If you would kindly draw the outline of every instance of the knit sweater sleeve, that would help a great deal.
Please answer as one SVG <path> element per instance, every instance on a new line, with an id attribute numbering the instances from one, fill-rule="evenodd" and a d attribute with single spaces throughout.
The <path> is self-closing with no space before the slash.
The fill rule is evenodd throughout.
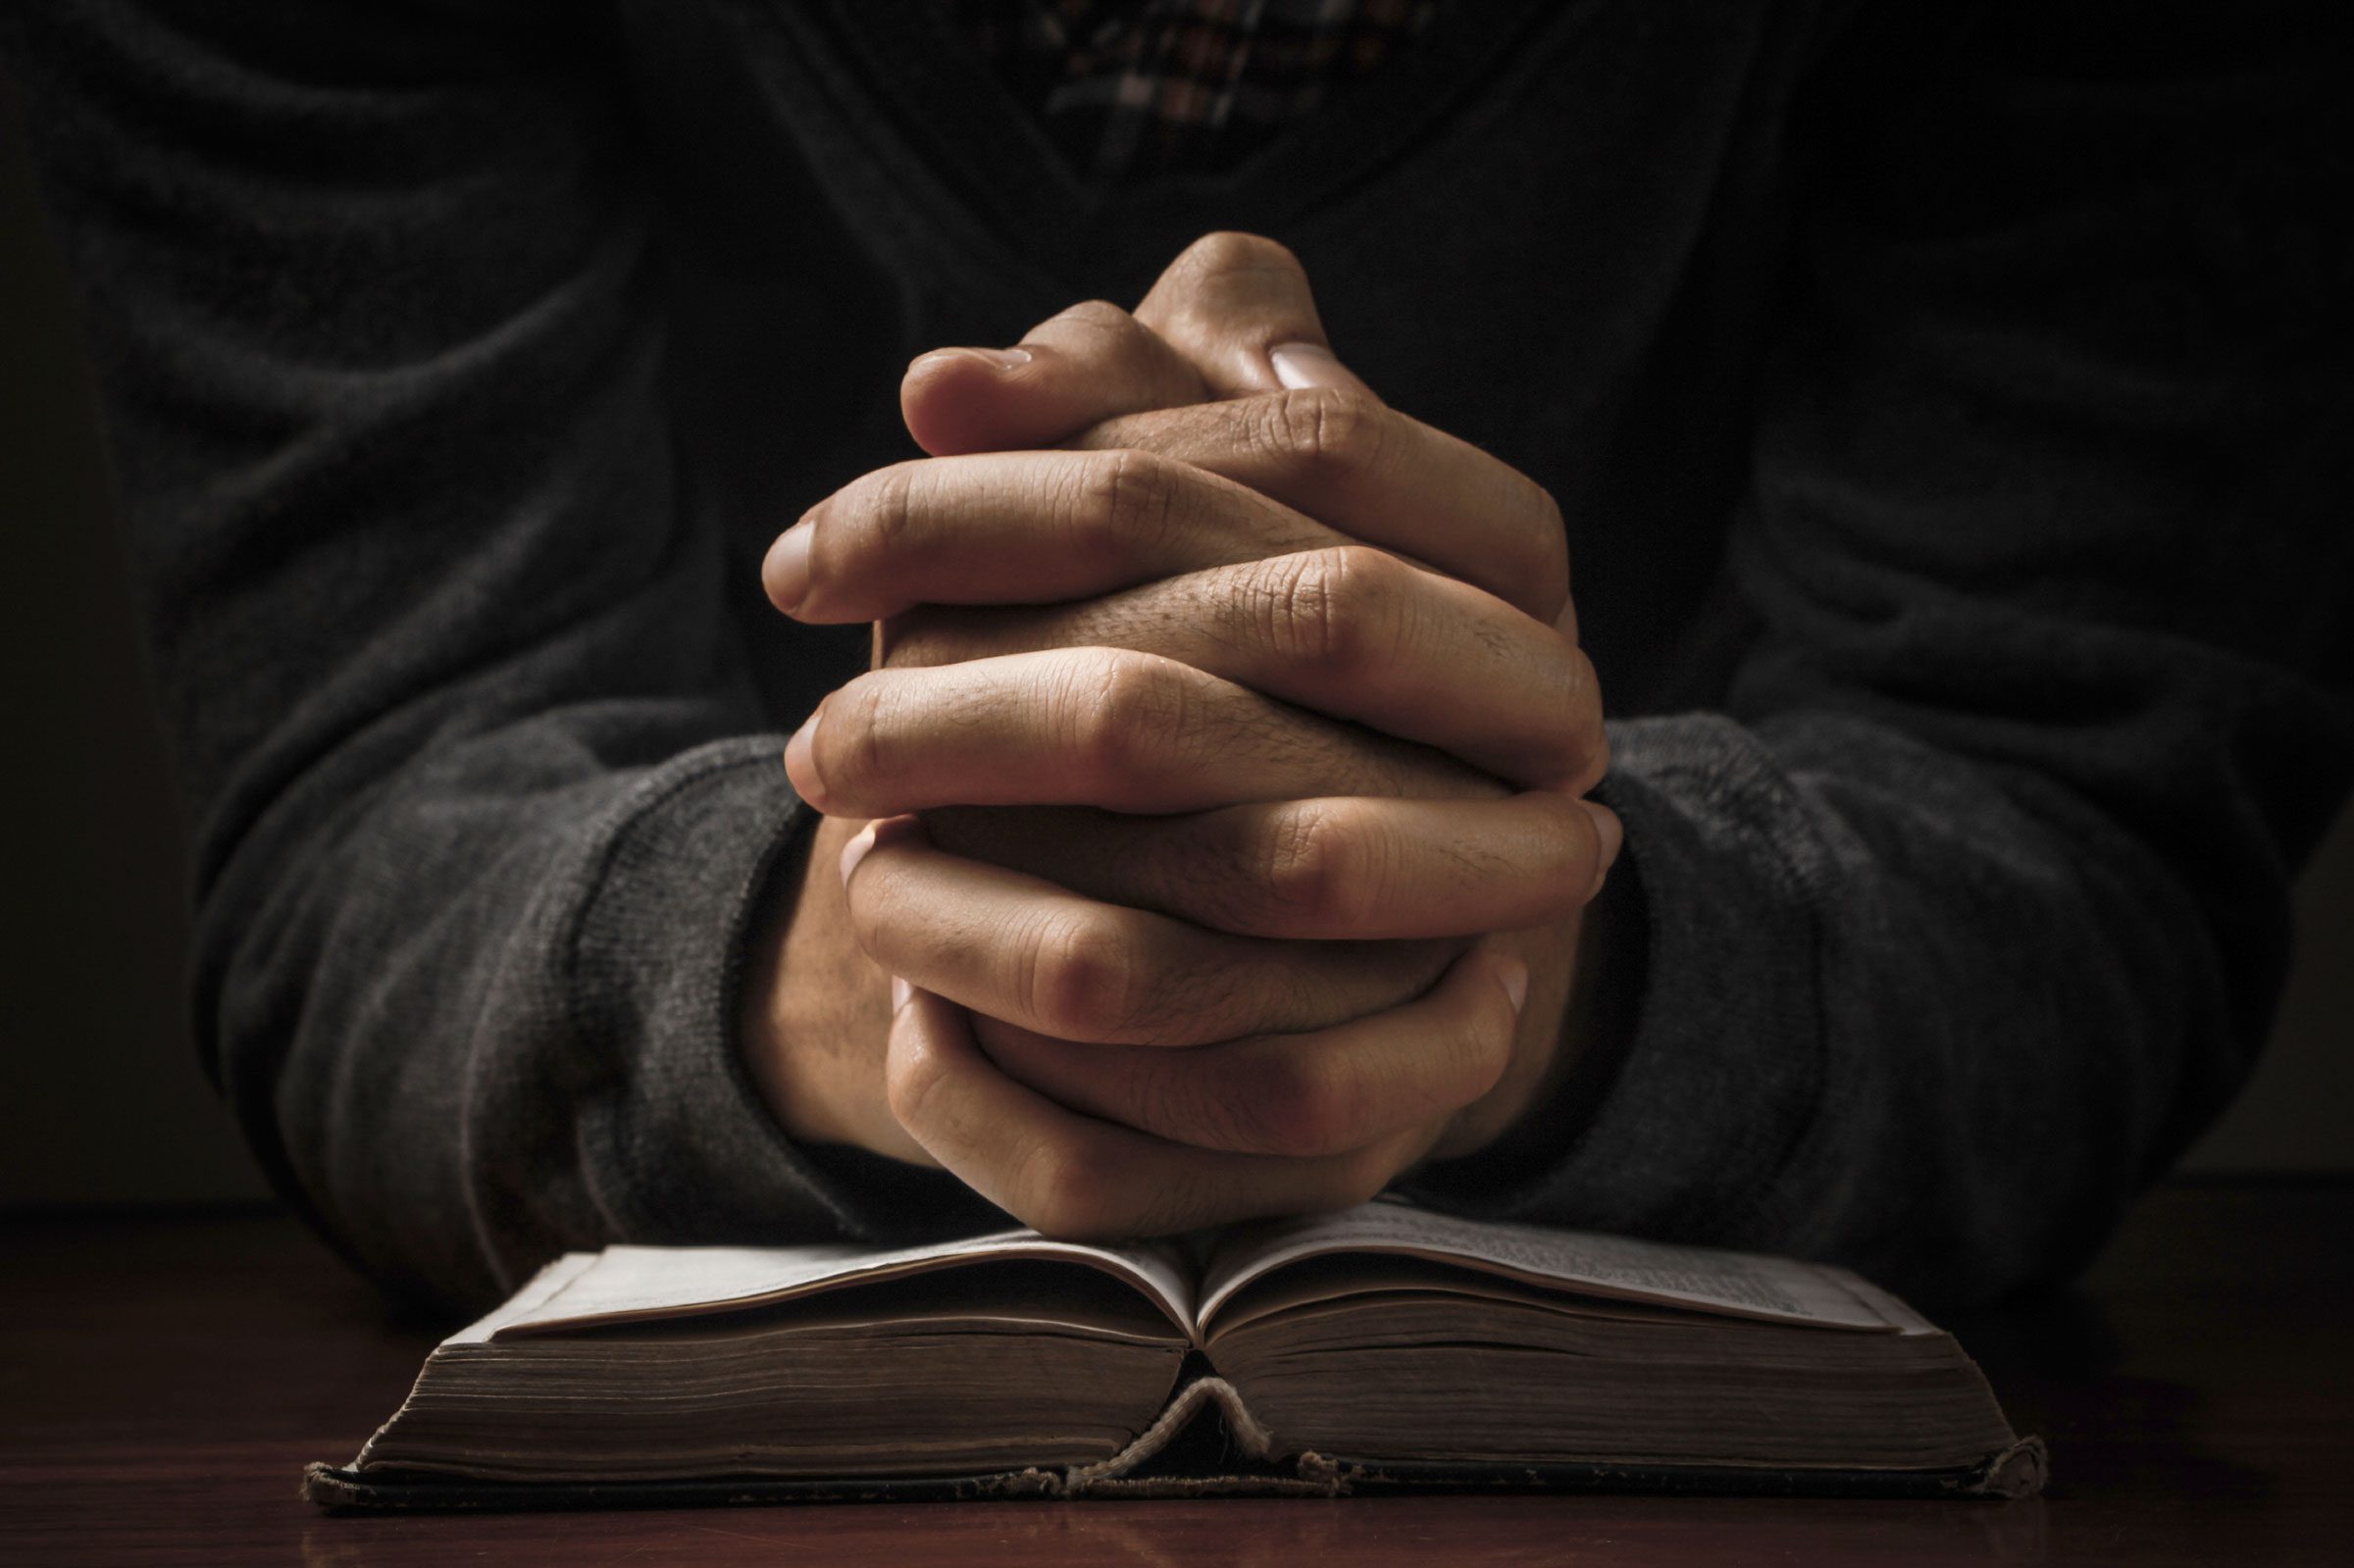
<path id="1" fill-rule="evenodd" d="M 82 287 L 166 716 L 194 823 L 196 1024 L 203 1055 L 277 1186 L 381 1280 L 449 1301 L 493 1297 L 556 1249 L 609 1242 L 831 1239 L 892 1225 L 891 1184 L 831 1184 L 779 1133 L 731 1053 L 734 968 L 759 888 L 790 868 L 803 825 L 725 617 L 718 531 L 684 498 L 658 394 L 661 342 L 645 179 L 591 20 L 548 6 L 103 4 L 12 8 L 4 32 L 59 234 Z"/>
<path id="2" fill-rule="evenodd" d="M 2009 4 L 1872 123 L 1817 126 L 1732 573 L 1761 630 L 1720 711 L 1618 723 L 1607 797 L 1623 817 L 1643 968 L 1619 1068 L 1536 1165 L 1499 1191 L 1473 1167 L 1431 1172 L 1425 1195 L 1461 1208 L 1842 1259 L 1928 1300 L 1977 1297 L 2072 1267 L 2230 1096 L 2262 1043 L 2286 958 L 2289 882 L 2354 777 L 2346 674 L 2354 510 L 2354 187 L 2342 8 Z"/>

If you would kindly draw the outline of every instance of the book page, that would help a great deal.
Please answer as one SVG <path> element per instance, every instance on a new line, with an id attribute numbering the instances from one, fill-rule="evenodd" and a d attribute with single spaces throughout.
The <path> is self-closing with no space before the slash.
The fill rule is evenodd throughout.
<path id="1" fill-rule="evenodd" d="M 1181 1332 L 1191 1335 L 1193 1291 L 1183 1265 L 1172 1249 L 1149 1244 L 1104 1248 L 1051 1240 L 1026 1229 L 897 1249 L 837 1244 L 775 1248 L 610 1246 L 547 1291 L 548 1271 L 477 1328 L 497 1339 L 562 1332 L 604 1323 L 711 1313 L 783 1300 L 974 1262 L 1029 1258 L 1086 1265 L 1124 1281 L 1148 1296 Z"/>
<path id="2" fill-rule="evenodd" d="M 509 1324 L 526 1319 L 595 1264 L 599 1254 L 570 1251 L 544 1266 L 507 1301 L 442 1342 L 447 1343 L 485 1342 Z"/>
<path id="3" fill-rule="evenodd" d="M 1201 1323 L 1204 1331 L 1219 1307 L 1244 1286 L 1299 1259 L 1357 1251 L 1405 1253 L 1585 1293 L 1678 1306 L 1743 1317 L 1876 1332 L 1911 1329 L 1921 1321 L 1908 1313 L 1902 1321 L 1879 1309 L 1880 1292 L 1852 1290 L 1847 1271 L 1786 1259 L 1510 1223 L 1462 1220 L 1395 1202 L 1379 1201 L 1330 1215 L 1239 1227 L 1220 1238 L 1201 1289 Z"/>

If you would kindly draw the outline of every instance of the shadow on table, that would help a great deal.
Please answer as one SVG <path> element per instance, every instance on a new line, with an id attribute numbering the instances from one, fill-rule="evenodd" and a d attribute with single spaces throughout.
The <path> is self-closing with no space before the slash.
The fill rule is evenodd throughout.
<path id="1" fill-rule="evenodd" d="M 1958 1321 L 1953 1331 L 1983 1368 L 2017 1430 L 2043 1435 L 2053 1451 L 2049 1495 L 2056 1500 L 2155 1498 L 2184 1503 L 2245 1503 L 2260 1500 L 2273 1490 L 2266 1473 L 2217 1457 L 2211 1438 L 2213 1402 L 2185 1384 L 2134 1375 L 2121 1335 L 2095 1302 L 2079 1290 L 2067 1290 L 2024 1299 Z"/>

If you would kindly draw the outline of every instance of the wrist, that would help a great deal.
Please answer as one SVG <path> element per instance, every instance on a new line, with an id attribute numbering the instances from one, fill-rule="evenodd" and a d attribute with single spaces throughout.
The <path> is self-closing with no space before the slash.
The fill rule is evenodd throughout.
<path id="1" fill-rule="evenodd" d="M 1494 1087 L 1453 1118 L 1425 1158 L 1440 1161 L 1470 1157 L 1508 1136 L 1558 1084 L 1575 1044 L 1565 1022 L 1573 1010 L 1582 911 L 1565 920 L 1491 940 L 1490 946 L 1527 963 L 1530 983 L 1509 1065 Z"/>
<path id="2" fill-rule="evenodd" d="M 889 977 L 855 944 L 838 867 L 843 847 L 862 824 L 828 818 L 820 821 L 798 873 L 776 877 L 761 916 L 747 930 L 743 986 L 738 1009 L 736 1045 L 749 1078 L 770 1114 L 790 1138 L 802 1144 L 849 1144 L 909 1161 L 931 1163 L 891 1114 L 884 1092 L 883 1063 L 889 1025 Z"/>
<path id="3" fill-rule="evenodd" d="M 1495 1089 L 1461 1113 L 1427 1158 L 1432 1162 L 1457 1162 L 1484 1190 L 1505 1190 L 1556 1161 L 1611 1082 L 1628 1036 L 1641 968 L 1641 910 L 1632 876 L 1621 872 L 1594 901 L 1565 922 L 1515 936 L 1511 950 L 1531 963 L 1532 983 L 1511 1068 Z"/>

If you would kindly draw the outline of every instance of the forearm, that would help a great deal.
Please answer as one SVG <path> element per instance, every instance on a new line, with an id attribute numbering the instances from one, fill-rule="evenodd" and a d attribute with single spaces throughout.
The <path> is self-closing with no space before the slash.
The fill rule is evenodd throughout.
<path id="1" fill-rule="evenodd" d="M 199 1042 L 275 1182 L 377 1275 L 442 1299 L 482 1300 L 559 1248 L 624 1239 L 803 1239 L 893 1220 L 891 1197 L 852 1213 L 789 1147 L 737 1063 L 733 1012 L 755 903 L 799 847 L 794 806 L 725 603 L 726 550 L 670 442 L 654 228 L 632 120 L 597 62 L 530 14 L 405 11 L 302 15 L 129 5 L 12 12 L 5 26 L 59 235 L 87 288 L 87 312 L 177 777 L 195 828 Z"/>
<path id="2" fill-rule="evenodd" d="M 859 1147 L 924 1166 L 931 1162 L 890 1115 L 885 1098 L 880 1043 L 889 1032 L 891 979 L 857 944 L 850 927 L 841 868 L 844 850 L 862 824 L 827 817 L 807 835 L 811 843 L 797 870 L 772 879 L 765 908 L 750 937 L 736 1017 L 737 1049 L 775 1123 L 803 1144 Z"/>
<path id="3" fill-rule="evenodd" d="M 328 810 L 308 823 L 300 790 L 246 846 L 199 911 L 197 980 L 201 1038 L 253 1146 L 280 1185 L 374 1275 L 404 1290 L 458 1302 L 489 1298 L 556 1251 L 613 1240 L 709 1239 L 750 1219 L 772 1234 L 839 1235 L 843 1223 L 748 1094 L 731 1059 L 725 1010 L 736 976 L 728 955 L 770 861 L 791 851 L 791 800 L 775 782 L 772 749 L 719 741 L 646 768 L 608 771 L 540 733 L 494 735 L 419 765 L 358 812 Z"/>
<path id="4" fill-rule="evenodd" d="M 2230 1017 L 2233 985 L 2263 987 L 2265 976 L 2226 974 L 2198 910 L 2167 866 L 2088 809 L 2033 783 L 2015 795 L 1998 776 L 1867 725 L 1816 715 L 1748 730 L 1723 717 L 1663 720 L 1616 727 L 1616 770 L 1604 791 L 1625 821 L 1640 948 L 1640 990 L 1595 1042 L 1623 1056 L 1554 1102 L 1550 1148 L 1541 1123 L 1523 1130 L 1524 1164 L 1433 1172 L 1425 1195 L 1458 1209 L 1839 1259 L 1925 1299 L 1971 1299 L 2071 1269 L 2243 1072 L 2259 1041 Z"/>
<path id="5" fill-rule="evenodd" d="M 1925 1299 L 1982 1295 L 2069 1268 L 2226 1099 L 2260 1046 L 2286 956 L 2287 885 L 2354 777 L 2354 729 L 2339 657 L 2346 605 L 2346 171 L 2306 151 L 2346 144 L 2342 12 L 2147 6 L 2124 55 L 2101 6 L 2000 5 L 1901 99 L 1874 99 L 1874 120 L 1796 126 L 1793 244 L 1727 570 L 1755 632 L 1716 712 L 1617 725 L 1606 797 L 1622 813 L 1649 945 L 1639 1016 L 1614 1084 L 1561 1138 L 1547 1177 L 1494 1201 L 1565 1221 L 1836 1256 Z"/>

